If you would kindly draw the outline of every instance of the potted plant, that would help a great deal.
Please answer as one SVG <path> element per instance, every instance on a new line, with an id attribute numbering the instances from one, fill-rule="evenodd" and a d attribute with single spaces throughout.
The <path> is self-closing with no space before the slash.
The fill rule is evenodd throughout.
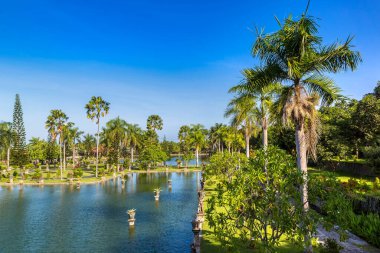
<path id="1" fill-rule="evenodd" d="M 160 200 L 159 199 L 160 194 L 161 190 L 160 188 L 155 188 L 157 189 L 154 189 L 155 196 L 154 196 L 156 201 Z"/>

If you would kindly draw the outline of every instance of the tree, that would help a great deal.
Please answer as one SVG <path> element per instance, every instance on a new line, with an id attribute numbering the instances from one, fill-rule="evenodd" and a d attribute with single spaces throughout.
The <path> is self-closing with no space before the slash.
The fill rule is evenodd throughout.
<path id="1" fill-rule="evenodd" d="M 256 110 L 253 112 L 259 120 L 262 129 L 263 139 L 262 143 L 265 149 L 268 145 L 268 128 L 272 120 L 270 116 L 270 112 L 273 101 L 274 98 L 281 87 L 281 83 L 274 83 L 270 82 L 267 78 L 261 76 L 261 71 L 259 67 L 255 69 L 247 69 L 243 70 L 243 81 L 239 84 L 231 88 L 229 91 L 230 92 L 238 93 L 238 98 L 243 100 L 245 96 L 253 100 L 259 101 L 259 106 L 256 106 Z"/>
<path id="2" fill-rule="evenodd" d="M 336 72 L 349 69 L 354 70 L 361 60 L 360 53 L 351 50 L 352 44 L 351 36 L 343 44 L 337 43 L 327 46 L 322 45 L 322 38 L 317 36 L 318 29 L 315 20 L 303 14 L 300 19 L 294 21 L 291 17 L 287 18 L 278 31 L 268 34 L 259 34 L 253 46 L 252 52 L 254 56 L 258 56 L 265 66 L 260 75 L 262 80 L 264 76 L 272 82 L 278 82 L 285 81 L 288 85 L 283 88 L 276 103 L 279 114 L 283 116 L 284 122 L 291 121 L 295 126 L 295 135 L 297 155 L 297 167 L 303 173 L 304 181 L 302 188 L 302 198 L 305 213 L 309 209 L 307 185 L 307 154 L 315 155 L 315 146 L 317 138 L 317 115 L 315 108 L 318 96 L 321 100 L 322 105 L 330 103 L 337 98 L 338 89 L 334 84 L 332 80 L 323 75 L 324 72 Z M 308 251 L 312 251 L 310 238 L 310 234 L 305 236 L 305 243 Z"/>
<path id="3" fill-rule="evenodd" d="M 127 126 L 128 128 L 127 122 L 119 117 L 111 120 L 107 122 L 105 127 L 102 132 L 102 138 L 106 145 L 108 149 L 108 159 L 110 164 L 117 166 L 117 170 L 119 171 L 119 162 L 121 155 L 122 149 L 126 143 L 127 131 L 128 131 Z"/>
<path id="4" fill-rule="evenodd" d="M 255 123 L 257 114 L 256 113 L 256 103 L 253 97 L 244 95 L 243 96 L 239 96 L 232 99 L 229 104 L 225 112 L 225 117 L 229 117 L 232 116 L 231 125 L 237 128 L 241 125 L 243 129 L 245 137 L 245 143 L 246 155 L 248 158 L 250 153 L 249 148 L 249 141 L 252 134 L 255 128 Z"/>
<path id="5" fill-rule="evenodd" d="M 215 125 L 210 128 L 208 138 L 209 138 L 212 150 L 218 149 L 216 150 L 220 153 L 223 149 L 223 139 L 224 129 L 228 127 L 227 126 L 223 124 L 219 123 L 216 123 Z"/>
<path id="6" fill-rule="evenodd" d="M 11 154 L 12 163 L 20 167 L 23 167 L 27 162 L 27 158 L 26 139 L 25 134 L 26 136 L 25 129 L 23 119 L 23 113 L 19 94 L 16 94 L 16 96 L 13 114 L 12 132 L 13 136 Z"/>
<path id="7" fill-rule="evenodd" d="M 89 157 L 92 152 L 92 151 L 96 145 L 96 139 L 93 135 L 87 134 L 85 135 L 84 135 L 82 144 L 86 157 L 89 158 Z"/>
<path id="8" fill-rule="evenodd" d="M 49 136 L 49 140 L 53 143 L 55 143 L 58 137 L 59 146 L 60 168 L 60 175 L 61 181 L 63 178 L 63 162 L 62 155 L 63 133 L 66 121 L 68 120 L 68 118 L 66 114 L 60 110 L 56 109 L 50 111 L 50 115 L 48 115 L 47 120 L 45 123 L 45 128 L 48 129 Z"/>
<path id="9" fill-rule="evenodd" d="M 185 167 L 188 167 L 188 161 L 192 158 L 191 149 L 191 144 L 190 127 L 186 125 L 182 125 L 184 126 L 181 126 L 178 133 L 178 137 L 180 148 L 182 155 L 181 159 L 185 161 Z"/>
<path id="10" fill-rule="evenodd" d="M 161 117 L 158 115 L 150 115 L 147 120 L 147 129 L 150 130 L 156 131 L 157 130 L 162 130 L 163 126 L 163 122 Z"/>
<path id="11" fill-rule="evenodd" d="M 141 145 L 142 137 L 142 129 L 136 124 L 128 124 L 127 127 L 127 132 L 128 144 L 130 148 L 130 153 L 131 157 L 130 161 L 132 165 L 134 162 L 134 153 L 137 148 L 137 147 Z"/>
<path id="12" fill-rule="evenodd" d="M 7 169 L 11 168 L 10 167 L 10 156 L 12 141 L 13 134 L 12 133 L 12 126 L 10 122 L 1 122 L 0 125 L 0 147 L 5 150 L 6 150 L 7 164 Z"/>
<path id="13" fill-rule="evenodd" d="M 248 163 L 241 157 L 239 158 L 228 153 L 220 153 L 210 157 L 210 164 L 206 166 L 205 175 L 207 179 L 216 181 L 215 194 L 212 194 L 207 203 L 206 217 L 210 226 L 215 232 L 217 238 L 226 248 L 231 247 L 248 246 L 257 248 L 259 252 L 273 252 L 280 241 L 281 237 L 285 235 L 296 240 L 301 240 L 299 234 L 305 233 L 306 227 L 298 225 L 301 223 L 309 226 L 313 224 L 309 216 L 303 214 L 303 204 L 300 199 L 301 194 L 295 186 L 302 183 L 302 176 L 300 172 L 294 169 L 294 159 L 282 150 L 270 146 L 265 150 L 258 150 L 254 158 L 250 158 Z"/>
<path id="14" fill-rule="evenodd" d="M 35 161 L 41 162 L 46 160 L 46 153 L 47 143 L 46 141 L 39 138 L 33 137 L 34 138 L 30 139 L 28 144 L 27 147 L 30 160 Z"/>
<path id="15" fill-rule="evenodd" d="M 75 168 L 76 160 L 76 158 L 77 144 L 81 142 L 81 138 L 84 133 L 83 131 L 80 131 L 78 127 L 72 127 L 68 129 L 68 142 L 71 147 L 72 151 L 72 158 L 73 168 Z"/>
<path id="16" fill-rule="evenodd" d="M 96 145 L 96 177 L 98 177 L 98 170 L 99 150 L 99 140 L 100 122 L 100 118 L 103 117 L 108 114 L 109 108 L 110 103 L 107 102 L 102 99 L 103 98 L 99 96 L 97 97 L 93 96 L 85 107 L 85 108 L 87 112 L 87 117 L 93 121 L 95 120 L 96 125 L 97 124 Z"/>
<path id="17" fill-rule="evenodd" d="M 195 125 L 191 125 L 189 133 L 189 141 L 191 145 L 194 149 L 195 151 L 196 163 L 196 167 L 200 166 L 199 165 L 199 152 L 201 152 L 202 148 L 206 145 L 206 141 L 207 131 L 201 124 L 197 124 Z"/>

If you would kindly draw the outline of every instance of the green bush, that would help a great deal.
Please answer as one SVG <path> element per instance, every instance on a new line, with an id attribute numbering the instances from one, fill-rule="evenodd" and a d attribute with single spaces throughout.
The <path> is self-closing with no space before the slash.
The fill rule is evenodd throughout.
<path id="1" fill-rule="evenodd" d="M 81 178 L 83 175 L 83 170 L 80 168 L 75 169 L 73 170 L 73 174 L 74 178 Z"/>
<path id="2" fill-rule="evenodd" d="M 352 214 L 349 218 L 350 224 L 350 230 L 355 234 L 361 237 L 368 242 L 377 247 L 380 247 L 380 216 L 377 214 L 373 214 L 371 213 L 367 215 L 355 215 L 353 212 Z"/>
<path id="3" fill-rule="evenodd" d="M 68 171 L 67 174 L 66 178 L 73 178 L 73 171 Z"/>
<path id="4" fill-rule="evenodd" d="M 377 176 L 373 184 L 373 190 L 376 190 L 374 191 L 379 190 L 380 190 L 380 180 Z"/>
<path id="5" fill-rule="evenodd" d="M 103 168 L 98 168 L 98 175 L 101 176 L 105 176 L 106 172 L 107 171 Z"/>
<path id="6" fill-rule="evenodd" d="M 322 253 L 338 253 L 344 248 L 338 244 L 335 239 L 329 238 L 328 237 L 326 241 L 321 247 L 320 245 L 319 252 Z"/>
<path id="7" fill-rule="evenodd" d="M 15 179 L 18 175 L 18 172 L 15 170 L 13 173 L 13 177 L 15 177 Z"/>
<path id="8" fill-rule="evenodd" d="M 42 173 L 40 169 L 36 169 L 32 175 L 32 179 L 38 180 L 42 178 Z"/>

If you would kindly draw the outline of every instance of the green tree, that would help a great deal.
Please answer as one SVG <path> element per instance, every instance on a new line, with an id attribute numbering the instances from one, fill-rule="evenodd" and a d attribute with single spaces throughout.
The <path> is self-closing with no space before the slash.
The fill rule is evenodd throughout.
<path id="1" fill-rule="evenodd" d="M 23 119 L 23 113 L 19 94 L 16 94 L 16 96 L 13 114 L 13 119 L 12 128 L 13 138 L 12 142 L 11 157 L 12 163 L 16 165 L 17 166 L 22 167 L 28 162 L 27 159 L 26 138 L 25 135 L 26 135 L 25 130 Z"/>
<path id="2" fill-rule="evenodd" d="M 39 162 L 47 160 L 46 159 L 46 153 L 47 143 L 46 141 L 36 137 L 32 137 L 34 138 L 30 139 L 28 144 L 27 147 L 30 160 Z"/>
<path id="3" fill-rule="evenodd" d="M 7 165 L 7 169 L 9 169 L 10 165 L 10 156 L 12 141 L 13 136 L 12 131 L 12 126 L 10 122 L 1 122 L 0 125 L 0 146 L 4 151 L 5 149 L 6 155 Z"/>
<path id="4" fill-rule="evenodd" d="M 89 157 L 92 152 L 94 147 L 96 147 L 96 139 L 93 135 L 87 134 L 85 135 L 84 135 L 82 144 L 84 152 L 86 157 L 89 158 Z"/>
<path id="5" fill-rule="evenodd" d="M 157 130 L 162 130 L 163 126 L 163 122 L 161 117 L 158 115 L 150 115 L 147 120 L 147 129 L 150 130 L 156 131 Z"/>
<path id="6" fill-rule="evenodd" d="M 324 72 L 336 72 L 348 69 L 354 70 L 361 60 L 360 53 L 351 50 L 351 40 L 350 36 L 343 44 L 336 43 L 325 47 L 322 43 L 322 38 L 317 35 L 319 29 L 314 19 L 303 14 L 299 20 L 294 20 L 290 17 L 286 19 L 284 23 L 280 25 L 280 30 L 269 34 L 259 34 L 253 46 L 252 52 L 254 56 L 258 56 L 265 66 L 263 70 L 264 76 L 273 82 L 279 82 L 283 81 L 287 84 L 282 90 L 276 103 L 279 114 L 283 116 L 284 121 L 291 121 L 295 126 L 295 133 L 297 157 L 297 167 L 303 173 L 304 179 L 302 190 L 302 199 L 305 213 L 309 209 L 307 185 L 307 154 L 315 155 L 315 146 L 317 139 L 317 115 L 315 108 L 318 96 L 323 104 L 328 104 L 337 98 L 338 89 L 334 84 L 332 80 L 323 75 Z M 305 242 L 307 250 L 311 251 L 310 234 L 305 236 Z"/>
<path id="7" fill-rule="evenodd" d="M 251 96 L 242 95 L 234 98 L 231 100 L 225 112 L 225 117 L 232 117 L 231 121 L 231 125 L 237 128 L 241 125 L 244 132 L 245 138 L 245 142 L 246 156 L 249 157 L 250 153 L 249 149 L 249 144 L 252 133 L 255 129 L 255 124 L 257 115 L 256 112 L 256 103 L 255 99 Z"/>
<path id="8" fill-rule="evenodd" d="M 210 158 L 210 164 L 206 166 L 206 180 L 216 180 L 215 194 L 212 194 L 207 203 L 206 217 L 210 226 L 215 232 L 217 239 L 227 248 L 235 248 L 251 246 L 257 248 L 259 252 L 273 252 L 280 241 L 281 237 L 285 235 L 296 240 L 302 240 L 298 235 L 306 232 L 304 226 L 299 226 L 300 223 L 310 225 L 314 224 L 308 215 L 304 215 L 300 191 L 294 186 L 302 183 L 302 176 L 300 172 L 294 169 L 295 165 L 292 157 L 280 149 L 269 146 L 266 150 L 258 150 L 254 158 L 250 158 L 248 163 L 243 159 L 227 153 L 219 153 Z"/>
<path id="9" fill-rule="evenodd" d="M 190 127 L 186 125 L 182 125 L 184 126 L 181 126 L 178 133 L 178 137 L 180 148 L 182 155 L 181 157 L 184 162 L 185 160 L 185 167 L 188 167 L 188 162 L 191 158 L 192 160 L 191 145 L 191 140 L 190 131 Z"/>
<path id="10" fill-rule="evenodd" d="M 142 136 L 143 132 L 141 128 L 136 124 L 128 124 L 127 127 L 127 132 L 128 144 L 130 148 L 130 153 L 131 157 L 130 160 L 130 164 L 133 164 L 134 162 L 134 152 L 136 151 L 137 147 L 141 145 L 142 140 Z"/>
<path id="11" fill-rule="evenodd" d="M 55 143 L 58 138 L 59 146 L 59 150 L 60 170 L 60 175 L 61 181 L 63 178 L 63 168 L 62 149 L 63 133 L 65 125 L 66 121 L 67 122 L 68 118 L 66 114 L 60 110 L 56 109 L 50 111 L 50 115 L 48 115 L 47 120 L 45 123 L 45 128 L 48 129 L 49 139 L 52 143 Z"/>
<path id="12" fill-rule="evenodd" d="M 243 70 L 243 81 L 239 84 L 231 88 L 229 92 L 237 93 L 240 100 L 246 97 L 259 102 L 259 106 L 254 105 L 256 107 L 251 109 L 260 123 L 262 130 L 262 141 L 264 149 L 268 146 L 268 128 L 272 120 L 273 120 L 270 113 L 273 101 L 281 87 L 281 83 L 273 83 L 269 81 L 269 79 L 262 76 L 262 71 L 259 67 L 255 69 L 247 69 Z"/>
<path id="13" fill-rule="evenodd" d="M 109 108 L 110 103 L 109 103 L 102 99 L 103 98 L 99 96 L 97 97 L 93 96 L 87 104 L 86 103 L 85 110 L 86 108 L 87 117 L 93 121 L 97 124 L 96 145 L 96 177 L 98 177 L 98 170 L 99 150 L 99 140 L 100 122 L 100 118 L 106 116 L 104 115 L 108 114 Z"/>
<path id="14" fill-rule="evenodd" d="M 189 141 L 191 145 L 194 149 L 195 151 L 196 163 L 196 167 L 200 166 L 199 165 L 199 151 L 200 153 L 202 149 L 207 143 L 207 138 L 206 140 L 207 135 L 207 131 L 202 124 L 196 124 L 195 125 L 191 125 L 189 133 Z"/>

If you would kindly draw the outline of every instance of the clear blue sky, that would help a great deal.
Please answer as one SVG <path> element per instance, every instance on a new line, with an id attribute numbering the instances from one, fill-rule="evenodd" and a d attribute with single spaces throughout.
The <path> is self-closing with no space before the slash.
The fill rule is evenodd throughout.
<path id="1" fill-rule="evenodd" d="M 281 20 L 288 15 L 299 16 L 306 6 L 306 0 L 273 0 L 269 1 L 237 0 L 130 0 L 118 1 L 92 0 L 60 1 L 42 0 L 28 1 L 13 0 L 1 2 L 0 11 L 0 120 L 11 121 L 15 93 L 20 94 L 24 112 L 24 119 L 28 138 L 35 136 L 47 138 L 44 122 L 51 109 L 61 109 L 84 131 L 94 133 L 97 127 L 85 116 L 84 105 L 92 95 L 100 95 L 112 105 L 106 120 L 119 116 L 132 123 L 137 123 L 144 127 L 148 114 L 160 114 L 164 121 L 164 130 L 159 134 L 170 139 L 176 139 L 178 129 L 182 124 L 201 123 L 208 127 L 216 122 L 228 122 L 223 117 L 224 108 L 231 96 L 226 90 L 241 80 L 240 72 L 242 68 L 253 66 L 257 61 L 250 56 L 250 49 L 256 35 L 251 31 L 255 26 L 263 27 L 269 32 L 278 28 L 274 18 L 275 14 Z M 345 39 L 350 35 L 355 35 L 354 44 L 361 53 L 364 60 L 357 71 L 332 76 L 345 95 L 355 98 L 361 98 L 363 94 L 370 92 L 380 78 L 380 0 L 312 0 L 309 14 L 319 18 L 320 33 L 327 43 Z"/>

